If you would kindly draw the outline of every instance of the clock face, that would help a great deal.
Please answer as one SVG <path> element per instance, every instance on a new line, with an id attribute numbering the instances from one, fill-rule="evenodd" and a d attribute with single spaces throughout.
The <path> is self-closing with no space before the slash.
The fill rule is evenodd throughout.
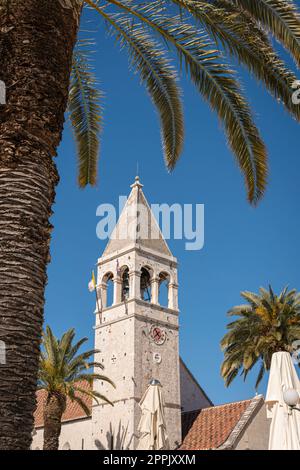
<path id="1" fill-rule="evenodd" d="M 150 335 L 155 344 L 160 345 L 161 345 L 165 342 L 166 338 L 166 332 L 162 329 L 161 328 L 156 326 L 152 326 L 150 333 Z"/>

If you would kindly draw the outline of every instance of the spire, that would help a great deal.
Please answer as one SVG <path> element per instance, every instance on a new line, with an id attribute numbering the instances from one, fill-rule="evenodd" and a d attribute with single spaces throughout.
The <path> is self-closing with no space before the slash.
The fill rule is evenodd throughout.
<path id="1" fill-rule="evenodd" d="M 140 177 L 137 175 L 135 178 L 135 182 L 129 187 L 133 188 L 138 187 L 138 188 L 142 188 L 143 186 L 140 182 Z"/>
<path id="2" fill-rule="evenodd" d="M 136 176 L 134 182 L 131 186 L 131 192 L 129 196 L 115 228 L 112 233 L 111 237 L 103 254 L 104 256 L 119 252 L 127 248 L 133 244 L 156 251 L 169 257 L 172 256 L 167 244 L 163 237 L 158 224 L 154 216 L 142 190 L 143 186 L 140 181 L 139 176 Z"/>

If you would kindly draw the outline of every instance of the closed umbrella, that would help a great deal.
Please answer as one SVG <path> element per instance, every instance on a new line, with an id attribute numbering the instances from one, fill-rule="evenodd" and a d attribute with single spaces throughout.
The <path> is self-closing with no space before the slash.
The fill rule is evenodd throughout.
<path id="1" fill-rule="evenodd" d="M 166 430 L 166 426 L 164 412 L 164 403 L 161 383 L 156 380 L 152 380 L 148 388 L 140 401 L 140 406 L 142 413 L 138 428 L 140 435 L 139 441 L 137 449 L 142 450 L 165 450 L 169 449 L 169 444 Z"/>
<path id="2" fill-rule="evenodd" d="M 290 407 L 285 401 L 286 394 L 292 389 L 300 394 L 300 382 L 289 352 L 278 352 L 273 354 L 272 358 L 266 398 L 267 410 L 267 416 L 272 419 L 271 423 L 269 441 L 269 450 L 300 450 L 300 407 Z M 299 394 L 298 406 L 300 399 Z"/>

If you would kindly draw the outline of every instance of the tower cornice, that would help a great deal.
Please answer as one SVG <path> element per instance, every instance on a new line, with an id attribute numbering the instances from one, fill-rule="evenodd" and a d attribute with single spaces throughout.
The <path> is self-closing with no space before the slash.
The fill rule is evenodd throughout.
<path id="1" fill-rule="evenodd" d="M 151 258 L 169 266 L 176 267 L 178 266 L 178 262 L 176 257 L 170 256 L 163 254 L 151 249 L 143 248 L 137 243 L 133 243 L 132 245 L 123 250 L 113 253 L 109 255 L 98 258 L 97 266 L 100 266 L 115 259 L 117 259 L 133 251 L 135 251 L 140 254 Z"/>

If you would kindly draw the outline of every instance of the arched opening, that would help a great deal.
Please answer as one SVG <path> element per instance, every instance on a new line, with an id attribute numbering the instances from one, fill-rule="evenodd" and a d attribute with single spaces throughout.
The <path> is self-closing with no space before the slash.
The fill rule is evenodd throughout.
<path id="1" fill-rule="evenodd" d="M 63 446 L 62 450 L 65 451 L 71 450 L 71 446 L 70 446 L 69 442 L 66 442 Z"/>
<path id="2" fill-rule="evenodd" d="M 169 290 L 170 276 L 169 274 L 165 272 L 161 272 L 159 275 L 159 295 L 158 299 L 159 301 L 159 305 L 167 307 L 169 306 Z"/>
<path id="3" fill-rule="evenodd" d="M 109 272 L 104 275 L 102 283 L 104 287 L 104 291 L 102 294 L 102 303 L 104 309 L 113 305 L 114 293 L 114 283 L 113 281 L 114 277 L 112 272 Z"/>
<path id="4" fill-rule="evenodd" d="M 141 278 L 140 285 L 141 295 L 141 299 L 147 302 L 151 302 L 151 276 L 150 271 L 148 268 L 144 267 L 141 270 Z"/>
<path id="5" fill-rule="evenodd" d="M 130 291 L 129 276 L 129 269 L 126 265 L 121 271 L 122 288 L 121 295 L 121 301 L 123 302 L 127 300 L 128 300 Z"/>

